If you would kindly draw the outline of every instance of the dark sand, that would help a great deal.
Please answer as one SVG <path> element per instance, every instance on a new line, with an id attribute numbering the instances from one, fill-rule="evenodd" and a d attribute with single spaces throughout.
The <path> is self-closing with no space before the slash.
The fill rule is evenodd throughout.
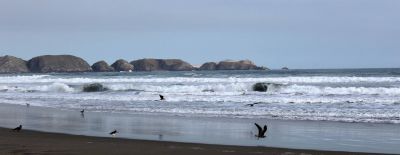
<path id="1" fill-rule="evenodd" d="M 144 154 L 181 155 L 195 155 L 197 154 L 202 155 L 227 154 L 231 155 L 242 154 L 283 154 L 287 155 L 296 154 L 328 154 L 363 154 L 361 153 L 338 152 L 334 151 L 321 151 L 279 148 L 257 147 L 233 146 L 186 143 L 156 141 L 138 140 L 113 138 L 95 137 L 42 132 L 26 130 L 22 130 L 21 132 L 13 132 L 9 129 L 4 128 L 0 128 L 0 154 L 97 154 Z"/>

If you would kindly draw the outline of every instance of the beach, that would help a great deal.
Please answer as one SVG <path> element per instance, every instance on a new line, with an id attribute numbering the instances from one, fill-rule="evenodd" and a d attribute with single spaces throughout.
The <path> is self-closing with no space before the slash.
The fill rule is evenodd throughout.
<path id="1" fill-rule="evenodd" d="M 149 155 L 154 154 L 177 155 L 187 155 L 185 154 L 200 155 L 206 154 L 209 155 L 228 154 L 232 155 L 241 154 L 281 154 L 286 155 L 303 154 L 324 154 L 328 155 L 345 154 L 363 154 L 361 153 L 355 153 L 332 151 L 323 151 L 279 148 L 261 147 L 231 146 L 188 143 L 157 141 L 138 140 L 126 139 L 82 136 L 63 134 L 42 132 L 27 130 L 23 130 L 20 132 L 13 132 L 9 129 L 4 128 L 0 128 L 0 154 L 98 154 L 138 154 Z"/>
<path id="2" fill-rule="evenodd" d="M 109 145 L 115 146 L 121 154 L 128 154 L 137 151 L 143 154 L 158 154 L 168 152 L 175 154 L 180 152 L 193 154 L 198 153 L 217 154 L 234 151 L 239 154 L 249 154 L 256 152 L 279 153 L 292 152 L 298 153 L 319 154 L 353 152 L 384 153 L 398 153 L 399 126 L 391 124 L 345 123 L 335 122 L 313 121 L 290 121 L 255 119 L 237 119 L 190 117 L 144 114 L 109 113 L 86 111 L 83 117 L 79 111 L 54 109 L 42 107 L 6 104 L 0 104 L 0 125 L 5 128 L 1 129 L 1 145 L 3 151 L 51 151 L 78 153 L 104 153 L 119 154 L 119 152 L 110 152 Z M 257 130 L 252 122 L 268 123 L 269 128 L 266 138 L 259 139 L 254 136 Z M 20 124 L 24 126 L 20 133 L 9 131 Z M 114 129 L 118 130 L 118 134 L 114 137 L 108 134 Z M 276 149 L 278 148 L 293 148 L 291 149 Z M 373 134 L 379 132 L 381 134 Z"/>

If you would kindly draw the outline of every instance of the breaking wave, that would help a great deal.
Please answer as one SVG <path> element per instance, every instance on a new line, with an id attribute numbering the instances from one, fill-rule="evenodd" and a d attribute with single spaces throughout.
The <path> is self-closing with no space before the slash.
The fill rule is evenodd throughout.
<path id="1" fill-rule="evenodd" d="M 252 91 L 252 87 L 253 83 L 207 83 L 175 84 L 171 85 L 171 84 L 133 83 L 124 84 L 120 83 L 105 83 L 104 86 L 112 91 L 138 91 L 149 92 L 172 93 L 182 93 L 203 95 L 212 94 L 210 95 L 237 94 L 281 94 L 304 95 L 386 95 L 393 96 L 400 95 L 400 87 L 336 87 L 324 86 L 302 85 L 295 84 L 291 85 L 274 84 L 272 83 L 268 84 L 268 92 L 256 92 Z M 29 85 L 5 85 L 0 84 L 0 91 L 5 92 L 77 92 L 81 92 L 84 84 L 76 85 L 56 82 L 58 83 L 33 84 Z"/>
<path id="2" fill-rule="evenodd" d="M 400 83 L 400 77 L 392 74 L 380 76 L 376 73 L 373 77 L 351 76 L 342 76 L 331 73 L 314 76 L 298 73 L 294 76 L 284 74 L 271 76 L 267 75 L 263 76 L 263 72 L 252 74 L 238 72 L 234 74 L 230 73 L 210 73 L 205 72 L 200 74 L 190 72 L 176 73 L 165 72 L 161 74 L 133 73 L 115 73 L 111 76 L 100 74 L 60 74 L 38 75 L 0 75 L 0 103 L 22 104 L 29 103 L 33 106 L 42 106 L 62 108 L 83 108 L 94 111 L 116 111 L 165 113 L 189 115 L 198 115 L 232 117 L 287 119 L 292 120 L 321 120 L 355 122 L 400 123 Z M 92 83 L 100 83 L 109 90 L 101 92 L 83 92 L 83 85 Z M 252 86 L 257 82 L 267 83 L 268 88 L 267 92 L 260 92 L 252 91 Z M 157 101 L 160 93 L 167 99 L 162 103 Z M 257 103 L 254 107 L 247 105 Z"/>

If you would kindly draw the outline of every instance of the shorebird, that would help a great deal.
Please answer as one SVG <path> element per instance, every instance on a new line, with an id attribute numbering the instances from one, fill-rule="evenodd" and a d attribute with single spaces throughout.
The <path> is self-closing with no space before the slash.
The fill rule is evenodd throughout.
<path id="1" fill-rule="evenodd" d="M 84 118 L 84 114 L 85 110 L 83 109 L 79 112 L 81 113 L 81 117 Z"/>
<path id="2" fill-rule="evenodd" d="M 161 100 L 165 100 L 164 96 L 163 95 L 159 95 L 160 99 Z"/>
<path id="3" fill-rule="evenodd" d="M 260 104 L 262 102 L 254 102 L 256 103 L 248 104 L 247 105 L 252 107 L 257 104 Z"/>
<path id="4" fill-rule="evenodd" d="M 260 127 L 257 123 L 254 123 L 256 126 L 258 130 L 258 134 L 256 135 L 255 136 L 259 138 L 265 138 L 266 137 L 265 134 L 267 130 L 267 125 L 264 125 L 263 129 L 262 127 L 261 129 L 261 125 Z"/>
<path id="5" fill-rule="evenodd" d="M 25 106 L 30 107 L 30 104 L 28 103 L 25 104 L 27 105 Z"/>
<path id="6" fill-rule="evenodd" d="M 113 136 L 115 136 L 118 132 L 119 131 L 115 130 L 109 133 L 109 134 Z"/>
<path id="7" fill-rule="evenodd" d="M 22 129 L 22 125 L 19 125 L 19 126 L 11 130 L 14 131 L 18 132 Z"/>

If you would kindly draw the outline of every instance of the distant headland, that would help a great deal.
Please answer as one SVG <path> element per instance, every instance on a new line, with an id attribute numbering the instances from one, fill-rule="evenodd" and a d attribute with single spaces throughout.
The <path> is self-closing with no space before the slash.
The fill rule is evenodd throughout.
<path id="1" fill-rule="evenodd" d="M 233 61 L 229 60 L 217 62 L 206 62 L 199 67 L 195 67 L 185 61 L 178 59 L 154 59 L 150 58 L 135 60 L 129 62 L 123 59 L 116 60 L 113 64 L 110 65 L 103 60 L 97 62 L 90 66 L 85 60 L 79 57 L 71 55 L 44 55 L 35 57 L 27 61 L 13 56 L 8 55 L 0 57 L 0 73 L 39 73 L 62 72 L 120 72 L 143 71 L 181 71 L 204 70 L 267 70 L 267 68 L 255 65 L 252 61 L 248 60 Z"/>

